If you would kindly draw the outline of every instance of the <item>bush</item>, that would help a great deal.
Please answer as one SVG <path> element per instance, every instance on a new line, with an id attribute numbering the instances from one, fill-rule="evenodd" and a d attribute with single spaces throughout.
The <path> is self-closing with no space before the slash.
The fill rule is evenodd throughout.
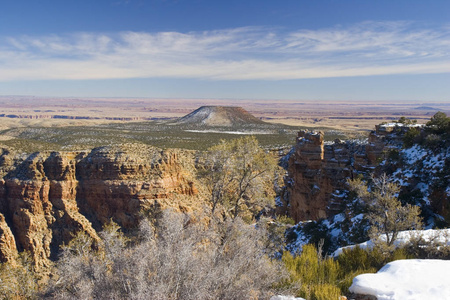
<path id="1" fill-rule="evenodd" d="M 449 134 L 450 132 L 450 117 L 447 117 L 446 113 L 441 112 L 437 112 L 430 120 L 426 125 L 427 125 L 427 130 L 439 135 L 442 134 Z"/>
<path id="2" fill-rule="evenodd" d="M 339 263 L 343 272 L 346 273 L 361 269 L 364 270 L 371 268 L 373 265 L 373 258 L 370 254 L 374 255 L 373 250 L 371 254 L 370 252 L 357 246 L 351 249 L 344 249 L 342 254 L 338 256 L 337 260 Z"/>
<path id="3" fill-rule="evenodd" d="M 326 284 L 314 285 L 312 286 L 310 299 L 324 300 L 337 299 L 341 296 L 341 290 L 336 286 L 332 284 L 324 283 Z"/>
<path id="4" fill-rule="evenodd" d="M 290 277 L 288 283 L 297 289 L 297 296 L 303 297 L 307 299 L 329 299 L 338 298 L 341 294 L 341 289 L 335 284 L 337 283 L 340 271 L 339 264 L 331 258 L 323 258 L 319 255 L 317 250 L 314 245 L 304 245 L 302 254 L 294 257 L 288 252 L 284 252 L 282 259 L 290 274 Z"/>
<path id="5" fill-rule="evenodd" d="M 393 251 L 390 255 L 386 256 L 379 248 L 367 249 L 363 249 L 358 246 L 348 249 L 344 249 L 343 253 L 338 256 L 337 260 L 339 263 L 342 272 L 347 273 L 360 270 L 368 270 L 373 269 L 378 270 L 382 268 L 386 263 L 396 260 L 414 258 L 407 253 L 406 249 L 402 248 L 398 248 Z"/>
<path id="6" fill-rule="evenodd" d="M 424 146 L 433 150 L 436 150 L 443 146 L 443 140 L 441 136 L 442 135 L 434 134 L 430 134 L 428 135 L 427 135 L 424 142 Z"/>
<path id="7" fill-rule="evenodd" d="M 421 233 L 411 237 L 408 244 L 404 247 L 404 251 L 410 256 L 415 258 L 426 259 L 441 259 L 450 260 L 450 246 L 446 244 L 449 239 L 448 233 L 442 232 L 437 232 L 430 238 L 425 239 Z"/>
<path id="8" fill-rule="evenodd" d="M 407 148 L 411 147 L 415 144 L 420 142 L 421 140 L 421 130 L 417 128 L 413 127 L 412 127 L 405 133 L 403 139 L 404 147 Z"/>
<path id="9" fill-rule="evenodd" d="M 281 265 L 271 261 L 264 252 L 266 231 L 247 225 L 239 218 L 219 224 L 212 221 L 194 222 L 190 216 L 164 211 L 158 223 L 158 228 L 154 228 L 148 220 L 142 220 L 138 235 L 131 241 L 125 238 L 117 225 L 112 224 L 106 227 L 102 233 L 98 251 L 91 250 L 91 242 L 82 235 L 77 236 L 68 246 L 64 247 L 62 255 L 58 262 L 55 272 L 57 276 L 51 283 L 45 296 L 56 299 L 187 299 L 251 299 L 268 298 L 272 293 L 274 284 L 283 276 Z"/>
<path id="10" fill-rule="evenodd" d="M 39 280 L 38 275 L 34 270 L 31 257 L 27 252 L 23 252 L 17 262 L 7 262 L 0 264 L 0 299 L 33 299 L 38 291 L 39 287 L 38 280 Z"/>

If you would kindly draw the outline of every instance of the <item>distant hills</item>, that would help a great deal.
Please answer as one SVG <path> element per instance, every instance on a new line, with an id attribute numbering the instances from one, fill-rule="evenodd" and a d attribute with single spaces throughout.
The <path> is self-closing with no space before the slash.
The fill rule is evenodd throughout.
<path id="1" fill-rule="evenodd" d="M 439 110 L 433 107 L 427 106 L 422 106 L 414 108 L 416 110 L 430 110 L 437 111 Z"/>
<path id="2" fill-rule="evenodd" d="M 231 127 L 247 125 L 257 125 L 268 124 L 257 118 L 241 107 L 229 106 L 203 106 L 175 121 L 176 124 L 203 126 L 210 126 Z"/>

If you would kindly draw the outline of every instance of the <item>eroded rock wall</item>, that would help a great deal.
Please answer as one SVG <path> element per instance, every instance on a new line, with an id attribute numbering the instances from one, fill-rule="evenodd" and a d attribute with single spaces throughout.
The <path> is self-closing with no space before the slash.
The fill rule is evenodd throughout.
<path id="1" fill-rule="evenodd" d="M 355 141 L 343 141 L 337 140 L 332 143 L 324 143 L 323 132 L 299 131 L 294 151 L 289 160 L 288 167 L 288 174 L 286 182 L 289 214 L 296 222 L 310 220 L 316 220 L 329 217 L 342 211 L 342 205 L 343 191 L 347 190 L 346 185 L 347 179 L 352 179 L 358 174 L 369 174 L 373 173 L 382 159 L 390 149 L 401 149 L 404 134 L 412 128 L 422 125 L 407 126 L 399 123 L 376 125 L 376 129 L 369 134 L 367 144 Z M 386 172 L 389 166 L 384 165 L 382 171 Z"/>
<path id="2" fill-rule="evenodd" d="M 333 143 L 325 144 L 322 132 L 299 131 L 294 151 L 289 161 L 287 187 L 289 202 L 289 214 L 296 222 L 308 220 L 316 220 L 329 217 L 341 209 L 342 196 L 341 191 L 345 189 L 346 180 L 353 177 L 358 173 L 372 169 L 377 160 L 383 152 L 383 143 L 376 134 L 368 145 L 354 142 L 344 142 L 337 140 Z"/>
<path id="3" fill-rule="evenodd" d="M 3 149 L 0 156 L 0 171 L 2 175 L 0 182 L 0 261 L 13 261 L 19 252 L 26 250 L 30 253 L 38 269 L 48 267 L 51 258 L 57 254 L 60 246 L 70 240 L 75 233 L 82 231 L 97 240 L 97 232 L 106 223 L 113 221 L 126 229 L 136 226 L 143 211 L 155 205 L 186 211 L 192 208 L 196 201 L 183 201 L 186 197 L 195 198 L 198 192 L 193 172 L 193 159 L 188 152 L 181 152 L 177 150 L 162 151 L 155 148 L 138 146 L 133 148 L 109 147 L 98 148 L 91 151 L 69 152 L 36 153 L 26 157 L 15 155 Z"/>

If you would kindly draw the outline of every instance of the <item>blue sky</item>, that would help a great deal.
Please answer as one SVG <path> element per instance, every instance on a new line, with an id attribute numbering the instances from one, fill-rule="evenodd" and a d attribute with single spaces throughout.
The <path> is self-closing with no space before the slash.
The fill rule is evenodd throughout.
<path id="1" fill-rule="evenodd" d="M 0 4 L 0 95 L 72 96 L 85 97 L 141 97 L 331 100 L 389 100 L 450 101 L 450 0 L 285 0 L 214 1 L 210 0 L 42 0 L 38 1 L 2 0 Z"/>

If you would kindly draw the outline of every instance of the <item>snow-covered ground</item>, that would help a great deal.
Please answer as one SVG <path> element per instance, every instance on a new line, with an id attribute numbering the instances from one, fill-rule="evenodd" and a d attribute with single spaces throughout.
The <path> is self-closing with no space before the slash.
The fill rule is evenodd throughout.
<path id="1" fill-rule="evenodd" d="M 288 296 L 278 295 L 279 296 L 274 296 L 269 299 L 272 300 L 304 300 L 306 299 L 302 298 L 297 297 L 297 298 L 292 296 Z"/>
<path id="2" fill-rule="evenodd" d="M 450 229 L 442 229 L 434 230 L 431 229 L 427 230 L 413 230 L 403 231 L 399 232 L 398 236 L 393 245 L 400 246 L 405 245 L 412 239 L 422 238 L 426 242 L 433 242 L 438 243 L 444 245 L 450 245 Z M 364 249 L 369 249 L 373 248 L 374 244 L 371 240 L 361 243 L 357 245 L 352 245 L 340 248 L 339 248 L 332 254 L 333 258 L 338 256 L 346 249 L 351 249 L 357 246 Z"/>
<path id="3" fill-rule="evenodd" d="M 229 131 L 211 130 L 185 130 L 186 132 L 201 133 L 214 133 L 227 134 L 246 135 L 257 135 L 270 134 L 273 132 L 269 131 Z"/>
<path id="4" fill-rule="evenodd" d="M 414 145 L 407 149 L 395 148 L 398 152 L 398 157 L 388 157 L 379 165 L 385 165 L 389 171 L 389 180 L 401 186 L 402 190 L 401 200 L 420 207 L 423 213 L 425 229 L 430 229 L 445 224 L 444 218 L 438 214 L 432 205 L 438 202 L 440 197 L 450 198 L 450 180 L 447 167 L 450 160 L 450 147 L 434 149 L 419 145 Z M 364 241 L 367 237 L 370 224 L 364 213 L 364 205 L 348 196 L 348 191 L 341 189 L 332 193 L 329 204 L 340 203 L 345 204 L 345 211 L 325 220 L 301 222 L 294 226 L 290 232 L 291 239 L 286 248 L 293 253 L 301 253 L 302 246 L 309 243 L 315 239 L 313 235 L 319 233 L 328 239 L 328 251 L 332 251 L 341 245 L 353 244 Z M 288 180 L 287 184 L 293 185 L 295 183 Z M 441 196 L 442 192 L 446 193 Z"/>
<path id="5" fill-rule="evenodd" d="M 355 277 L 349 291 L 356 294 L 375 296 L 379 300 L 398 300 L 431 299 L 450 299 L 450 286 L 449 282 L 450 274 L 450 261 L 444 260 L 431 260 L 412 259 L 408 260 L 400 260 L 389 263 L 381 269 L 375 274 L 363 274 Z M 396 246 L 406 245 L 412 239 L 420 238 L 426 242 L 431 243 L 433 242 L 442 245 L 450 245 L 450 229 L 430 230 L 413 230 L 400 232 L 395 243 Z M 362 248 L 369 248 L 373 247 L 373 241 L 368 241 L 357 245 Z M 342 253 L 344 249 L 353 248 L 355 245 L 340 248 L 332 254 L 336 256 Z"/>
<path id="6" fill-rule="evenodd" d="M 428 205 L 431 203 L 429 197 L 433 190 L 433 185 L 441 179 L 440 174 L 444 169 L 446 160 L 450 160 L 450 148 L 444 148 L 439 151 L 435 151 L 423 147 L 419 145 L 415 145 L 409 148 L 401 150 L 399 153 L 404 163 L 391 175 L 392 181 L 404 187 L 414 183 L 413 189 L 420 191 L 423 196 L 423 202 Z M 450 186 L 447 186 L 446 193 L 450 196 L 449 190 Z M 386 165 L 386 161 L 381 163 Z M 416 203 L 420 205 L 422 203 Z"/>
<path id="7" fill-rule="evenodd" d="M 395 122 L 396 123 L 392 123 L 380 124 L 379 126 L 384 128 L 395 127 L 401 127 L 418 128 L 423 127 L 426 125 L 424 124 L 406 124 Z"/>
<path id="8" fill-rule="evenodd" d="M 349 290 L 353 293 L 374 296 L 379 300 L 399 300 L 450 299 L 450 286 L 449 282 L 450 274 L 450 261 L 438 260 L 428 260 L 413 259 L 409 260 L 400 260 L 389 263 L 381 269 L 375 274 L 363 274 L 354 278 L 353 283 Z"/>

